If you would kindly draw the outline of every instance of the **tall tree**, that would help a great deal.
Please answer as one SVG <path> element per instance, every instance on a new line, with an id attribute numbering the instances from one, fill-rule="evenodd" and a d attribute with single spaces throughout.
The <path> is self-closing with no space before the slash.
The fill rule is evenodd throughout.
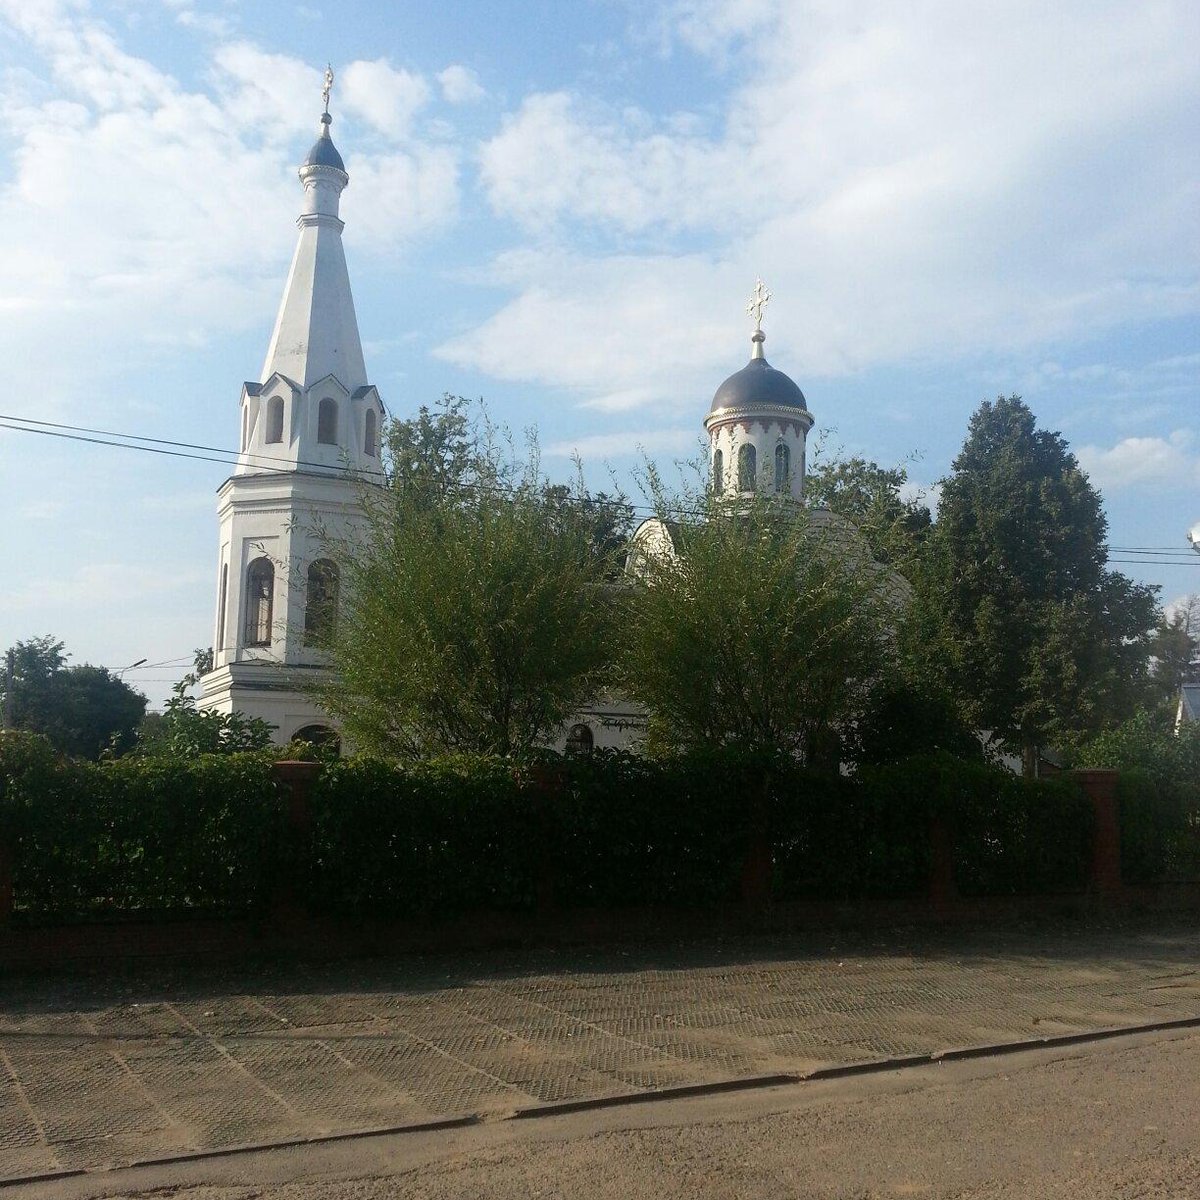
<path id="1" fill-rule="evenodd" d="M 1017 396 L 983 403 L 971 419 L 967 439 L 944 484 L 920 601 L 928 653 L 973 722 L 1021 751 L 1027 775 L 1036 773 L 1040 747 L 1058 738 L 1109 727 L 1130 713 L 1142 693 L 1146 672 L 1148 637 L 1156 616 L 1156 591 L 1107 568 L 1106 524 L 1100 497 L 1058 433 L 1037 429 L 1034 414 Z"/>
<path id="2" fill-rule="evenodd" d="M 788 749 L 809 758 L 822 755 L 830 731 L 862 714 L 889 661 L 885 614 L 892 606 L 887 574 L 877 569 L 845 526 L 774 501 L 758 499 L 732 510 L 718 501 L 710 502 L 704 519 L 666 520 L 640 555 L 622 607 L 619 674 L 622 690 L 650 712 L 654 739 L 669 745 L 736 743 L 757 750 Z"/>
<path id="3" fill-rule="evenodd" d="M 805 503 L 811 508 L 828 510 L 852 521 L 869 544 L 877 560 L 903 568 L 911 563 L 923 544 L 932 522 L 930 509 L 920 498 L 905 494 L 908 483 L 907 469 L 902 466 L 887 468 L 859 456 L 845 457 L 818 452 L 805 480 Z"/>
<path id="4" fill-rule="evenodd" d="M 1182 684 L 1200 682 L 1200 592 L 1186 597 L 1173 606 L 1169 614 L 1161 618 L 1150 642 L 1150 652 L 1152 657 L 1151 678 L 1158 699 L 1171 707 L 1172 716 Z"/>
<path id="5" fill-rule="evenodd" d="M 328 646 L 336 673 L 318 694 L 326 709 L 340 718 L 349 737 L 363 749 L 401 755 L 473 750 L 518 758 L 553 737 L 566 717 L 598 691 L 608 662 L 610 541 L 598 536 L 591 498 L 576 489 L 549 489 L 539 475 L 536 446 L 521 464 L 495 439 L 471 426 L 459 402 L 450 397 L 439 413 L 423 412 L 414 423 L 399 423 L 390 436 L 389 486 L 365 495 L 366 530 L 361 538 L 337 548 L 345 582 L 341 611 Z"/>
<path id="6" fill-rule="evenodd" d="M 0 688 L 4 693 L 0 707 L 14 727 L 44 734 L 61 753 L 96 759 L 106 749 L 115 748 L 118 752 L 131 747 L 136 730 L 144 715 L 148 700 L 107 669 L 88 665 L 67 666 L 63 643 L 48 636 L 15 643 L 6 656 L 6 662 L 11 655 L 12 671 L 0 677 Z"/>

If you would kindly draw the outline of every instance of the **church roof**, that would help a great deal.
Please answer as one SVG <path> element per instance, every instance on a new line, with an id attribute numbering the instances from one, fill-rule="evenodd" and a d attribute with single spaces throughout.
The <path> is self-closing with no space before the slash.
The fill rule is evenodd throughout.
<path id="1" fill-rule="evenodd" d="M 709 411 L 710 415 L 724 409 L 743 409 L 763 406 L 793 408 L 807 412 L 806 400 L 800 388 L 787 374 L 770 366 L 763 356 L 762 347 L 764 336 L 760 330 L 755 330 L 753 355 L 747 365 L 727 378 L 716 391 Z"/>
<path id="2" fill-rule="evenodd" d="M 321 121 L 322 126 L 319 136 L 303 162 L 302 166 L 326 166 L 345 172 L 345 166 L 342 158 L 333 143 L 330 134 L 330 128 L 331 118 L 328 112 L 322 114 Z"/>

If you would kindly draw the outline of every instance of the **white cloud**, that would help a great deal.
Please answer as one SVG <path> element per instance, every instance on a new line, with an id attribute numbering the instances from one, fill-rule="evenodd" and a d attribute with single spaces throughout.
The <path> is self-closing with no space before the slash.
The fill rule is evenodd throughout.
<path id="1" fill-rule="evenodd" d="M 212 58 L 217 71 L 214 82 L 221 98 L 223 112 L 241 128 L 272 140 L 316 130 L 322 72 L 315 67 L 285 55 L 265 52 L 247 41 L 219 45 Z"/>
<path id="2" fill-rule="evenodd" d="M 1094 483 L 1103 491 L 1140 486 L 1167 487 L 1182 483 L 1200 482 L 1200 457 L 1194 451 L 1194 437 L 1188 430 L 1177 430 L 1166 438 L 1153 436 L 1125 438 L 1107 450 L 1093 445 L 1080 447 L 1076 453 L 1081 465 Z"/>
<path id="3" fill-rule="evenodd" d="M 1200 9 L 1180 2 L 1141 8 L 1079 0 L 1052 7 L 933 4 L 902 10 L 881 1 L 848 7 L 817 3 L 693 0 L 670 7 L 672 29 L 696 49 L 732 38 L 742 56 L 732 93 L 713 92 L 716 121 L 601 108 L 590 98 L 564 91 L 530 95 L 481 151 L 481 177 L 494 210 L 519 222 L 535 245 L 586 245 L 556 279 L 536 271 L 514 280 L 503 261 L 494 276 L 514 289 L 512 303 L 447 348 L 448 356 L 509 378 L 576 387 L 587 401 L 610 375 L 614 398 L 647 390 L 665 402 L 695 378 L 697 361 L 729 363 L 730 350 L 714 356 L 711 317 L 720 313 L 726 347 L 737 326 L 725 317 L 761 273 L 777 294 L 767 327 L 783 367 L 799 377 L 859 370 L 878 363 L 1000 352 L 1014 355 L 1082 333 L 1195 312 L 1200 305 L 1200 264 L 1191 211 L 1198 180 L 1193 112 L 1200 98 L 1200 64 L 1189 48 L 1200 39 Z M 669 334 L 648 352 L 645 326 L 627 319 L 649 295 L 675 328 L 708 314 L 707 327 Z M 551 329 L 562 353 L 540 351 Z"/>
<path id="4" fill-rule="evenodd" d="M 321 73 L 312 66 L 239 40 L 212 48 L 207 90 L 190 90 L 169 74 L 124 51 L 106 27 L 77 6 L 31 6 L 0 0 L 0 15 L 30 40 L 29 69 L 5 80 L 0 117 L 14 145 L 9 176 L 0 185 L 0 260 L 6 264 L 0 299 L 0 345 L 28 382 L 11 389 L 18 412 L 33 404 L 70 412 L 72 401 L 57 405 L 54 396 L 93 394 L 101 374 L 128 370 L 172 347 L 200 347 L 213 336 L 260 322 L 277 302 L 302 197 L 294 169 L 320 113 Z M 454 149 L 410 139 L 402 151 L 385 138 L 374 153 L 352 157 L 353 186 L 347 194 L 348 237 L 371 250 L 386 251 L 455 219 L 459 168 Z M 363 81 L 391 80 L 392 89 L 372 111 L 374 119 L 398 132 L 406 117 L 403 79 L 416 79 L 373 63 L 349 65 L 347 91 L 361 99 Z M 407 93 L 415 104 L 419 85 Z"/>
<path id="5" fill-rule="evenodd" d="M 395 140 L 408 138 L 414 116 L 428 104 L 431 95 L 429 85 L 423 77 L 391 66 L 385 58 L 373 61 L 358 61 L 350 63 L 340 74 L 338 82 L 338 103 L 349 112 L 358 114 L 380 132 Z"/>
<path id="6" fill-rule="evenodd" d="M 623 126 L 641 119 L 635 114 L 586 113 L 579 98 L 561 93 L 531 95 L 481 151 L 481 174 L 494 210 L 534 229 L 564 217 L 578 221 L 603 223 L 624 231 L 640 231 L 655 225 L 679 227 L 717 225 L 734 215 L 739 204 L 731 176 L 727 149 L 663 131 L 641 135 Z"/>
<path id="7" fill-rule="evenodd" d="M 442 89 L 444 99 L 449 103 L 456 105 L 474 102 L 483 98 L 486 93 L 473 70 L 460 64 L 452 64 L 438 74 L 437 79 Z"/>
<path id="8" fill-rule="evenodd" d="M 417 146 L 412 153 L 395 153 L 370 157 L 350 155 L 347 165 L 355 186 L 344 195 L 343 208 L 347 222 L 345 237 L 348 244 L 382 247 L 424 235 L 449 223 L 457 216 L 459 201 L 457 153 L 448 146 Z"/>
<path id="9" fill-rule="evenodd" d="M 607 411 L 626 411 L 655 406 L 670 396 L 679 411 L 693 411 L 711 398 L 714 375 L 737 354 L 735 333 L 738 306 L 712 307 L 707 298 L 720 290 L 736 296 L 740 289 L 737 277 L 713 278 L 719 273 L 702 257 L 627 258 L 597 262 L 562 252 L 546 251 L 504 255 L 494 266 L 496 280 L 518 287 L 520 294 L 481 326 L 439 347 L 437 356 L 501 379 L 563 385 L 575 390 L 585 404 Z"/>
<path id="10" fill-rule="evenodd" d="M 594 434 L 556 442 L 544 448 L 544 453 L 550 457 L 572 458 L 577 454 L 586 464 L 599 459 L 638 456 L 642 452 L 667 452 L 686 453 L 696 448 L 700 434 L 699 428 L 673 427 Z"/>

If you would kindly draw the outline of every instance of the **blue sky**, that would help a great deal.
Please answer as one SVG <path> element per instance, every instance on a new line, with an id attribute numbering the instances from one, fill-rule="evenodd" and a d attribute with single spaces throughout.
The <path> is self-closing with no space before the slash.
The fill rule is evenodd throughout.
<path id="1" fill-rule="evenodd" d="M 748 357 L 745 297 L 760 274 L 776 294 L 766 319 L 768 358 L 797 379 L 829 441 L 887 464 L 910 459 L 913 480 L 928 487 L 947 471 L 979 400 L 1016 391 L 1071 444 L 1105 497 L 1112 546 L 1178 548 L 1178 558 L 1118 565 L 1172 599 L 1200 588 L 1200 563 L 1183 538 L 1200 516 L 1200 225 L 1200 9 L 1193 3 L 810 3 L 799 0 L 544 0 L 521 3 L 228 3 L 221 0 L 0 0 L 0 261 L 0 334 L 10 377 L 0 413 L 223 447 L 235 445 L 240 382 L 258 376 L 293 246 L 300 193 L 295 171 L 315 132 L 324 62 L 336 68 L 333 133 L 352 178 L 343 202 L 348 257 L 370 374 L 398 416 L 448 391 L 485 398 L 493 415 L 517 430 L 536 424 L 551 474 L 564 474 L 577 447 L 595 484 L 630 472 L 642 448 L 662 461 L 693 452 L 712 391 Z M 65 640 L 75 662 L 168 664 L 129 672 L 157 704 L 212 629 L 219 466 L 0 431 L 0 645 L 48 632 Z"/>

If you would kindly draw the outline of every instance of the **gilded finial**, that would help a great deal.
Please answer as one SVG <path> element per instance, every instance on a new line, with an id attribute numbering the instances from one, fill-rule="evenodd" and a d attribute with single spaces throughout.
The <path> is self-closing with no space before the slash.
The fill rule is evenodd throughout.
<path id="1" fill-rule="evenodd" d="M 324 74 L 324 83 L 322 91 L 322 95 L 324 103 L 324 110 L 325 116 L 329 114 L 330 97 L 334 81 L 334 73 L 331 64 L 328 64 Z"/>

